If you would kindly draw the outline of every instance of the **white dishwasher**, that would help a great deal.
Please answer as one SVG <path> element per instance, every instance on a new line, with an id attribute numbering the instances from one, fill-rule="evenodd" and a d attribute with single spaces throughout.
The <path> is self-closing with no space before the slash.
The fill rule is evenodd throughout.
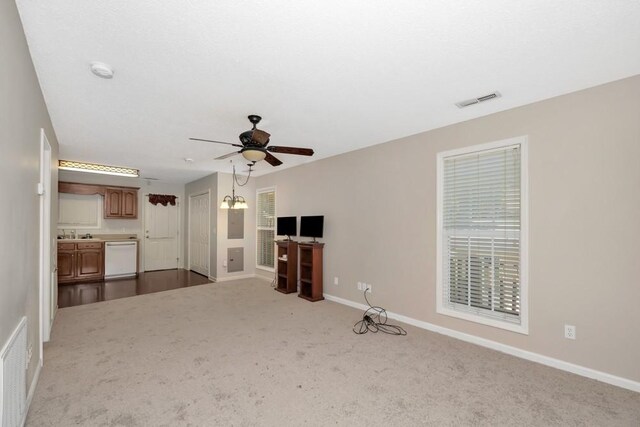
<path id="1" fill-rule="evenodd" d="M 105 278 L 114 278 L 135 276 L 137 273 L 137 241 L 107 241 L 105 244 Z"/>

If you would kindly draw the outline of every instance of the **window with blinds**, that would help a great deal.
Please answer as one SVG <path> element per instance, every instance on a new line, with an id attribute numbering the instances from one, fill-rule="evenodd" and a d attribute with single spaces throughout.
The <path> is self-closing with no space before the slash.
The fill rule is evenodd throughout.
<path id="1" fill-rule="evenodd" d="M 256 261 L 258 267 L 274 268 L 274 254 L 275 224 L 276 220 L 275 211 L 275 188 L 257 190 L 256 220 L 257 228 L 257 244 Z"/>
<path id="2" fill-rule="evenodd" d="M 498 326 L 513 325 L 505 328 L 526 333 L 526 318 L 523 322 L 523 302 L 526 297 L 523 285 L 523 211 L 526 206 L 523 202 L 523 141 L 516 143 L 509 141 L 440 154 L 438 159 L 439 195 L 439 249 L 438 312 Z"/>

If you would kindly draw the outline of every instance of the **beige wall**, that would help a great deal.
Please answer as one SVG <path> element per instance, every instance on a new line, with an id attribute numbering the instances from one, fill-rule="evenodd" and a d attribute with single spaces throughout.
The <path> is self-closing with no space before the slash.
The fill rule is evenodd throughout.
<path id="1" fill-rule="evenodd" d="M 40 356 L 38 340 L 39 294 L 39 197 L 36 193 L 40 164 L 40 133 L 42 127 L 52 147 L 53 165 L 57 164 L 58 145 L 33 66 L 17 10 L 14 1 L 0 1 L 0 91 L 0 193 L 4 202 L 0 214 L 0 270 L 2 277 L 0 284 L 0 348 L 4 345 L 22 317 L 26 315 L 28 320 L 28 344 L 33 346 L 33 354 L 27 375 L 27 384 L 31 383 Z M 52 237 L 55 237 L 55 225 L 57 221 L 57 191 L 54 184 L 52 195 Z M 57 170 L 54 165 L 53 181 L 57 180 Z"/>
<path id="2" fill-rule="evenodd" d="M 373 284 L 372 302 L 395 313 L 640 382 L 640 308 L 640 268 L 638 244 L 640 233 L 640 76 L 635 77 L 345 154 L 258 178 L 256 187 L 277 185 L 277 215 L 325 215 L 324 293 L 364 303 L 356 284 L 357 280 Z M 436 314 L 436 154 L 440 151 L 520 136 L 529 137 L 530 220 L 529 335 L 523 335 Z M 565 323 L 577 326 L 577 339 L 573 341 L 562 338 Z M 340 285 L 333 285 L 334 276 L 339 277 Z"/>

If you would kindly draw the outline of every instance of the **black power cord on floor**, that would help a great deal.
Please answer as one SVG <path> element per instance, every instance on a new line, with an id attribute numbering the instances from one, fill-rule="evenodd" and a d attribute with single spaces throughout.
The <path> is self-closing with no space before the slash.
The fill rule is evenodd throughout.
<path id="1" fill-rule="evenodd" d="M 365 334 L 370 331 L 374 333 L 381 332 L 388 334 L 403 336 L 408 334 L 401 326 L 387 324 L 387 316 L 386 311 L 384 308 L 377 306 L 372 306 L 367 297 L 367 290 L 364 290 L 364 296 L 365 300 L 370 307 L 364 312 L 362 320 L 355 323 L 353 329 L 354 333 L 359 334 Z"/>

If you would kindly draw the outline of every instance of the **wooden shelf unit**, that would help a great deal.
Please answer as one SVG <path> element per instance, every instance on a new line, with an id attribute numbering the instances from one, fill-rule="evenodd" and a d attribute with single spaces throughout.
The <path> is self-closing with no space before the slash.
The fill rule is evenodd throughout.
<path id="1" fill-rule="evenodd" d="M 298 251 L 298 243 L 294 241 L 276 241 L 277 249 L 277 277 L 275 290 L 287 294 L 297 292 L 297 273 Z"/>
<path id="2" fill-rule="evenodd" d="M 323 300 L 323 251 L 324 243 L 299 243 L 300 259 L 300 286 L 299 297 L 313 302 Z"/>

